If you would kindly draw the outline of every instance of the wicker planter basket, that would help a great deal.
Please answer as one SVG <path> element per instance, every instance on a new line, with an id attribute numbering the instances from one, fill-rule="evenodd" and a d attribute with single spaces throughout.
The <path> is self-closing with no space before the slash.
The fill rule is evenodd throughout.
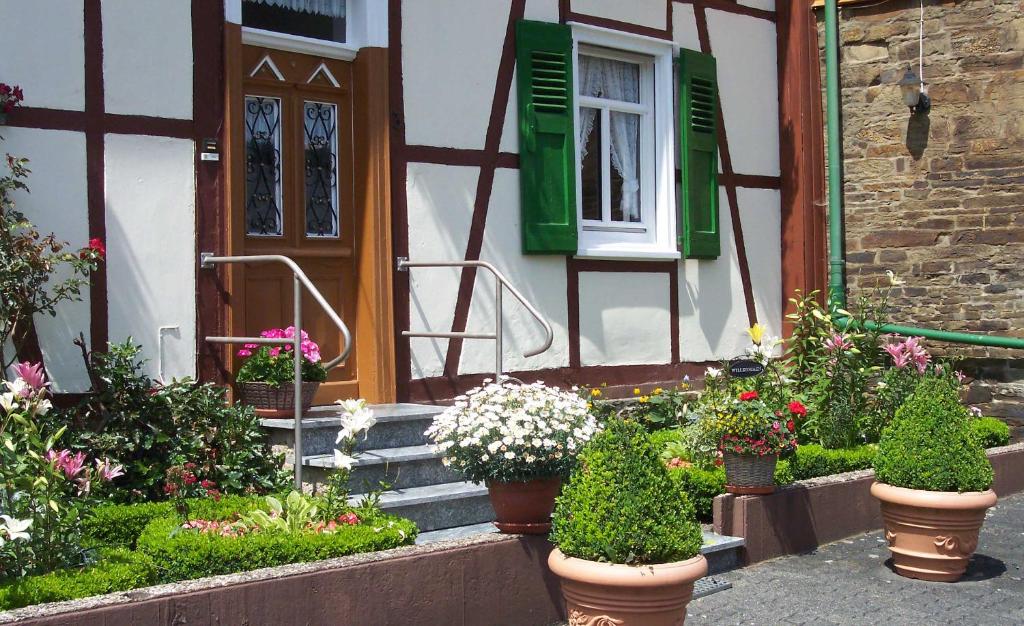
<path id="1" fill-rule="evenodd" d="M 778 458 L 777 454 L 764 456 L 741 454 L 727 450 L 723 452 L 726 475 L 726 492 L 741 495 L 745 494 L 766 495 L 774 492 L 774 473 Z"/>
<path id="2" fill-rule="evenodd" d="M 257 415 L 267 418 L 294 418 L 294 384 L 287 384 L 276 387 L 260 382 L 240 382 L 237 386 L 242 402 L 255 408 Z M 321 383 L 317 382 L 302 382 L 302 409 L 304 414 L 310 409 L 315 395 Z"/>

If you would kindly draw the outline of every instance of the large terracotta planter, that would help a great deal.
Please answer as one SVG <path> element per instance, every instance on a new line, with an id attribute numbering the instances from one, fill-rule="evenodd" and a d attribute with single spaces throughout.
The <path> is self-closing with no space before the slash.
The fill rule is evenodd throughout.
<path id="1" fill-rule="evenodd" d="M 740 454 L 726 449 L 723 454 L 726 476 L 726 491 L 738 495 L 768 495 L 775 491 L 774 474 L 778 458 L 778 455 L 758 455 Z"/>
<path id="2" fill-rule="evenodd" d="M 882 515 L 895 569 L 900 575 L 931 581 L 953 582 L 961 578 L 978 543 L 979 532 L 984 520 L 986 510 L 996 504 L 997 498 L 993 491 L 960 493 L 954 492 L 937 492 L 897 487 L 876 481 L 871 487 L 871 494 L 880 501 Z"/>
<path id="3" fill-rule="evenodd" d="M 241 402 L 253 406 L 257 415 L 264 418 L 294 418 L 294 385 L 290 383 L 275 387 L 261 382 L 242 382 L 237 384 Z M 321 382 L 302 382 L 302 409 L 305 414 L 312 405 L 313 399 Z"/>
<path id="4" fill-rule="evenodd" d="M 570 626 L 680 626 L 685 622 L 686 608 L 692 597 L 694 582 L 707 574 L 707 562 L 703 555 L 679 562 L 663 564 L 638 566 L 603 563 L 568 557 L 556 548 L 549 555 L 548 564 L 553 573 L 560 577 Z"/>
<path id="5" fill-rule="evenodd" d="M 561 484 L 561 478 L 537 479 L 529 481 L 507 482 L 487 481 L 489 496 L 496 515 L 495 525 L 501 533 L 520 534 L 547 534 L 551 528 L 551 516 Z"/>

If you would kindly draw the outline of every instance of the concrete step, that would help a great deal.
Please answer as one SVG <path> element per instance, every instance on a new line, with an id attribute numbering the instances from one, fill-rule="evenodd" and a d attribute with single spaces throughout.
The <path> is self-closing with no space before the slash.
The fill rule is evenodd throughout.
<path id="1" fill-rule="evenodd" d="M 724 536 L 704 529 L 703 534 L 703 545 L 700 551 L 708 561 L 708 575 L 719 574 L 740 567 L 742 562 L 740 553 L 744 545 L 744 539 L 740 537 Z"/>
<path id="2" fill-rule="evenodd" d="M 349 486 L 353 493 L 363 493 L 376 489 L 383 482 L 389 484 L 391 488 L 410 488 L 459 481 L 461 474 L 442 465 L 440 454 L 434 451 L 432 445 L 419 445 L 362 451 L 355 454 L 356 461 L 351 471 Z M 304 481 L 315 485 L 325 482 L 329 474 L 335 467 L 333 452 L 329 454 L 303 456 L 303 465 L 308 469 L 304 471 Z"/>
<path id="3" fill-rule="evenodd" d="M 423 432 L 430 426 L 434 416 L 443 411 L 444 407 L 407 403 L 371 405 L 378 422 L 357 443 L 356 450 L 366 450 L 423 445 L 429 443 Z M 340 408 L 334 405 L 312 407 L 302 420 L 302 430 L 303 456 L 313 456 L 333 453 L 338 432 L 341 426 Z M 294 419 L 263 419 L 260 424 L 270 432 L 270 444 L 292 448 L 294 440 Z"/>
<path id="4" fill-rule="evenodd" d="M 441 484 L 390 490 L 383 493 L 380 500 L 380 508 L 385 512 L 410 519 L 416 523 L 420 531 L 425 533 L 430 531 L 484 523 L 494 519 L 494 513 L 489 500 L 485 486 L 467 482 L 450 482 Z M 361 497 L 353 495 L 349 500 L 356 505 Z"/>

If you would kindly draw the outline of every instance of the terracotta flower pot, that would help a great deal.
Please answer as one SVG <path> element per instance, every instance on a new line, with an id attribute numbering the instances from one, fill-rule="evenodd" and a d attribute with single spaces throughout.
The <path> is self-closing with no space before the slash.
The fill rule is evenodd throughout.
<path id="1" fill-rule="evenodd" d="M 603 563 L 568 557 L 556 548 L 551 553 L 548 559 L 550 570 L 561 578 L 562 593 L 565 599 L 569 626 L 680 626 L 685 622 L 686 608 L 692 597 L 694 582 L 707 574 L 707 562 L 703 554 L 681 562 L 639 566 Z"/>
<path id="2" fill-rule="evenodd" d="M 996 494 L 990 489 L 984 492 L 937 492 L 897 487 L 875 481 L 870 490 L 872 495 L 879 499 L 888 542 L 896 571 L 903 576 L 931 581 L 953 582 L 961 578 L 977 545 L 986 510 L 997 503 Z"/>
<path id="3" fill-rule="evenodd" d="M 286 384 L 276 387 L 260 382 L 243 382 L 237 384 L 241 402 L 253 406 L 257 415 L 264 418 L 294 418 L 294 384 Z M 321 382 L 302 382 L 302 408 L 304 413 L 310 409 L 315 395 Z"/>
<path id="4" fill-rule="evenodd" d="M 508 482 L 487 481 L 489 497 L 496 514 L 495 524 L 501 533 L 520 534 L 547 534 L 552 526 L 550 520 L 561 485 L 561 478 L 556 477 L 526 481 Z"/>
<path id="5" fill-rule="evenodd" d="M 761 455 L 741 454 L 726 449 L 723 454 L 726 476 L 726 491 L 738 495 L 765 495 L 773 493 L 775 489 L 774 475 L 778 455 Z"/>

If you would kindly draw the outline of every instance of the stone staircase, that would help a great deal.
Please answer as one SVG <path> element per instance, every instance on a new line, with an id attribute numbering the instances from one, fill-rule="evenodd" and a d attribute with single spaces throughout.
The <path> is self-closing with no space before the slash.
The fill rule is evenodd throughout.
<path id="1" fill-rule="evenodd" d="M 461 476 L 441 464 L 441 455 L 433 451 L 424 432 L 443 407 L 401 403 L 372 406 L 377 422 L 356 445 L 356 460 L 349 482 L 354 502 L 385 480 L 392 487 L 381 494 L 380 506 L 384 511 L 410 519 L 416 523 L 421 532 L 416 543 L 429 543 L 497 531 L 491 523 L 494 517 L 485 486 L 463 481 Z M 334 467 L 333 450 L 341 421 L 338 406 L 313 407 L 302 423 L 304 480 L 311 489 L 320 486 Z M 732 587 L 716 575 L 739 567 L 743 539 L 718 535 L 705 528 L 703 553 L 709 562 L 709 575 L 697 583 L 696 595 L 705 595 Z M 262 424 L 270 433 L 271 445 L 286 449 L 287 463 L 292 463 L 293 419 L 263 419 Z"/>

